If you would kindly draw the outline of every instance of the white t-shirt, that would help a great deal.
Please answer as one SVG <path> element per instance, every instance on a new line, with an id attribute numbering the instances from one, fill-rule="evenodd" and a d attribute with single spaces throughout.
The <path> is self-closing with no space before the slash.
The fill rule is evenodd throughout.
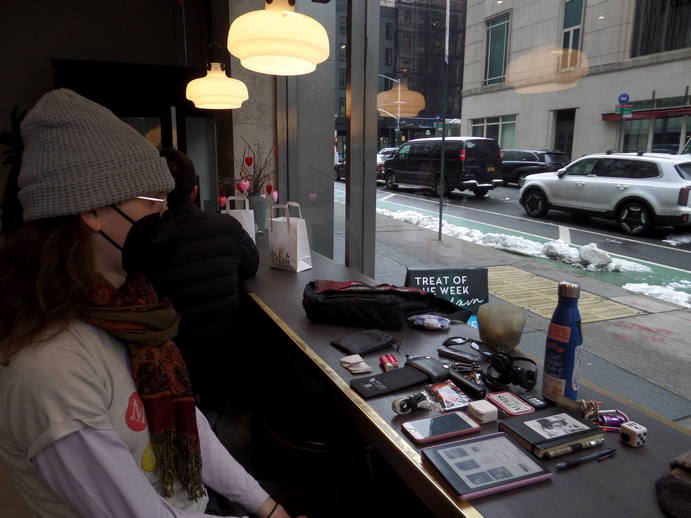
<path id="1" fill-rule="evenodd" d="M 85 427 L 104 430 L 112 429 L 128 447 L 136 463 L 160 494 L 160 489 L 155 472 L 156 464 L 143 405 L 134 385 L 126 346 L 100 329 L 80 321 L 74 321 L 64 332 L 48 341 L 25 348 L 12 358 L 9 366 L 0 366 L 0 457 L 7 465 L 18 490 L 37 516 L 72 518 L 76 513 L 58 498 L 31 464 L 31 460 L 46 447 Z M 166 499 L 173 507 L 194 512 L 204 512 L 208 499 L 204 497 L 194 501 L 188 500 L 185 492 L 177 482 L 174 495 Z"/>

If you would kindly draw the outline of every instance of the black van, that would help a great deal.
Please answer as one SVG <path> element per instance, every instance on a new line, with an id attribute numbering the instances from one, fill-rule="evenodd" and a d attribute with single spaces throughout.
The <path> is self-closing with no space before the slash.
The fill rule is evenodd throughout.
<path id="1" fill-rule="evenodd" d="M 499 147 L 494 139 L 474 137 L 447 137 L 445 155 L 445 196 L 455 189 L 470 190 L 478 197 L 484 197 L 489 190 L 502 184 L 502 162 Z M 441 143 L 441 137 L 410 140 L 401 146 L 393 156 L 384 163 L 385 171 L 384 175 L 385 185 L 388 190 L 393 190 L 400 184 L 420 185 L 432 188 L 435 192 L 439 192 Z"/>

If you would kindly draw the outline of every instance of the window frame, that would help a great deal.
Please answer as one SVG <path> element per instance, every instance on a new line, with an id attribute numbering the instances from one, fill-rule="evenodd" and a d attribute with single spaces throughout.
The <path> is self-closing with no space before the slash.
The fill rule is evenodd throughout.
<path id="1" fill-rule="evenodd" d="M 564 0 L 562 4 L 561 29 L 561 39 L 560 43 L 562 52 L 559 62 L 559 71 L 566 71 L 578 68 L 580 64 L 580 57 L 583 45 L 584 23 L 585 19 L 586 1 L 582 0 L 580 18 L 579 23 L 568 28 L 564 27 L 566 20 L 566 4 L 575 0 Z M 577 45 L 578 46 L 574 47 L 574 35 L 578 30 Z M 565 46 L 564 40 L 568 36 L 568 46 Z"/>
<path id="2" fill-rule="evenodd" d="M 471 137 L 491 138 L 493 137 L 487 137 L 487 126 L 498 126 L 498 134 L 497 143 L 500 148 L 502 148 L 502 144 L 504 127 L 513 124 L 514 126 L 514 135 L 516 134 L 517 122 L 517 114 L 505 114 L 507 115 L 491 116 L 471 119 Z M 477 128 L 481 128 L 481 134 L 476 135 L 475 132 Z M 489 119 L 499 119 L 496 121 L 488 122 Z M 512 144 L 509 148 L 511 148 L 516 144 Z"/>
<path id="3" fill-rule="evenodd" d="M 506 72 L 509 55 L 512 17 L 510 10 L 485 19 L 485 60 L 483 86 L 494 84 L 500 84 L 506 82 Z M 491 38 L 491 29 L 502 23 L 505 25 L 505 38 L 503 55 L 502 70 L 501 76 L 489 77 Z M 506 18 L 505 22 L 501 22 L 494 25 L 491 23 L 504 18 Z"/>

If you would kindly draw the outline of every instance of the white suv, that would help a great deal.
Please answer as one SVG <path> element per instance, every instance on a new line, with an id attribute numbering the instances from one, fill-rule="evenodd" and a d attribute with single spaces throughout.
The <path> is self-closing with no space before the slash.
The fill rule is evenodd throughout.
<path id="1" fill-rule="evenodd" d="M 691 156 L 651 153 L 609 153 L 588 155 L 555 172 L 529 175 L 520 192 L 520 202 L 527 214 L 532 217 L 541 217 L 550 209 L 584 213 L 596 216 L 615 218 L 622 230 L 629 234 L 636 235 L 644 233 L 654 225 L 686 226 L 691 224 Z"/>

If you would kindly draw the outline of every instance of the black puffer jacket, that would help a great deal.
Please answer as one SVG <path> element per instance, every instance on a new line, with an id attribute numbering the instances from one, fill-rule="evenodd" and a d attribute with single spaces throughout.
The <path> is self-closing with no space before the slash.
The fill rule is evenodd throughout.
<path id="1" fill-rule="evenodd" d="M 168 297 L 181 315 L 180 331 L 175 341 L 179 347 L 188 366 L 193 383 L 199 385 L 199 379 L 207 369 L 209 363 L 221 360 L 220 353 L 232 347 L 237 331 L 239 316 L 239 291 L 242 281 L 254 275 L 258 268 L 259 259 L 256 246 L 237 220 L 230 216 L 209 214 L 201 210 L 191 201 L 170 208 L 177 231 L 183 239 L 170 271 L 154 276 L 152 281 L 158 292 Z"/>

